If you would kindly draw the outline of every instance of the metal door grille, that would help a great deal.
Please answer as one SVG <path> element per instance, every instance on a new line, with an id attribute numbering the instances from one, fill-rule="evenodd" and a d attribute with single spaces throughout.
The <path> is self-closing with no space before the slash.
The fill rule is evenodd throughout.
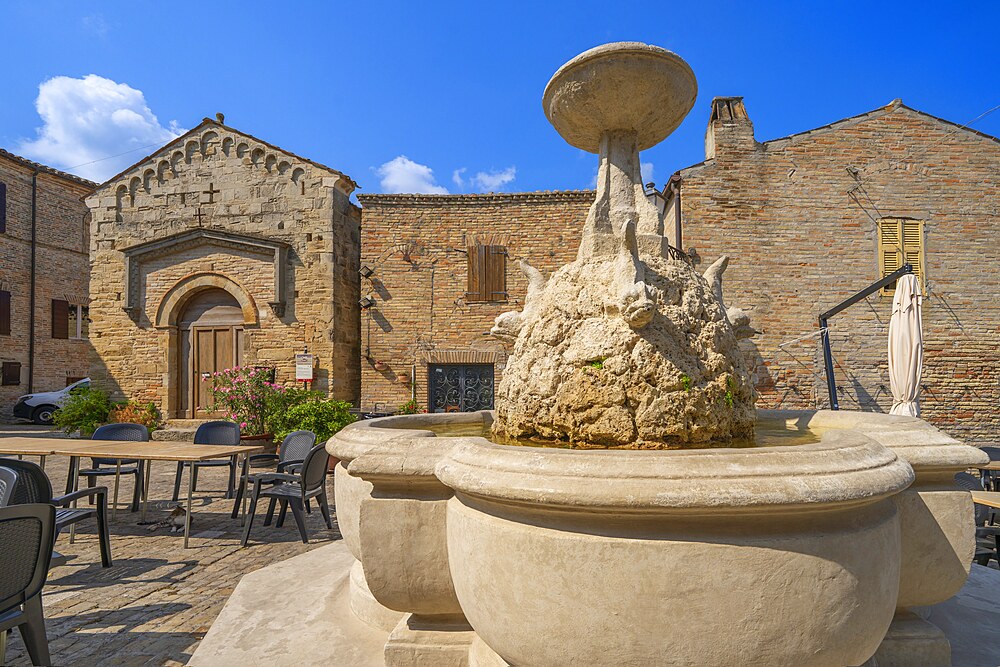
<path id="1" fill-rule="evenodd" d="M 439 364 L 429 366 L 429 395 L 428 404 L 430 412 L 465 412 L 494 408 L 494 366 L 490 364 L 471 364 L 465 365 Z"/>

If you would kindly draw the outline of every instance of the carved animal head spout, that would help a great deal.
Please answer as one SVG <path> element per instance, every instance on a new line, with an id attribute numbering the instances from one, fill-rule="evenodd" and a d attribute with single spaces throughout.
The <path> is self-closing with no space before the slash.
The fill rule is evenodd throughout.
<path id="1" fill-rule="evenodd" d="M 726 306 L 723 297 L 723 275 L 729 264 L 730 256 L 722 255 L 706 270 L 703 276 L 710 286 L 714 295 L 723 309 L 738 339 L 747 339 L 760 333 L 751 326 L 749 314 L 740 308 Z"/>

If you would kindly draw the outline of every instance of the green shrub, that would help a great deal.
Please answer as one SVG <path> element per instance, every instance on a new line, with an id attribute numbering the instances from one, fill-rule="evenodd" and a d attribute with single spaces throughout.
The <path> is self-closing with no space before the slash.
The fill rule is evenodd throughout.
<path id="1" fill-rule="evenodd" d="M 406 415 L 426 412 L 415 399 L 412 399 L 402 404 L 397 408 L 396 414 Z"/>
<path id="2" fill-rule="evenodd" d="M 280 442 L 288 434 L 297 430 L 309 430 L 316 434 L 318 443 L 323 443 L 345 426 L 355 421 L 356 417 L 349 412 L 351 404 L 344 401 L 318 399 L 309 395 L 302 401 L 292 405 L 279 414 L 272 414 L 271 422 L 276 441 Z M 309 394 L 318 394 L 318 392 L 303 392 Z"/>
<path id="3" fill-rule="evenodd" d="M 82 436 L 89 437 L 99 426 L 108 423 L 110 411 L 114 407 L 107 393 L 93 386 L 76 388 L 72 390 L 66 403 L 55 412 L 53 418 L 54 424 L 67 433 L 79 430 Z"/>
<path id="4" fill-rule="evenodd" d="M 146 403 L 130 400 L 125 402 L 114 404 L 108 418 L 109 423 L 131 423 L 144 425 L 151 432 L 160 427 L 162 422 L 162 417 L 157 407 L 153 402 Z"/>

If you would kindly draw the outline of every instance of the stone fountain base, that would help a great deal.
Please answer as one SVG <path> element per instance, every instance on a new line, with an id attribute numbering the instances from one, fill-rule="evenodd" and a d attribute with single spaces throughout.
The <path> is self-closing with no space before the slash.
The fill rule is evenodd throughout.
<path id="1" fill-rule="evenodd" d="M 384 647 L 391 632 L 373 628 L 358 619 L 351 610 L 349 579 L 354 559 L 343 542 L 337 542 L 262 569 L 243 578 L 188 663 L 195 666 L 234 667 L 301 665 L 339 665 L 355 667 L 381 667 L 385 666 Z M 1000 601 L 990 592 L 1000 590 L 1000 570 L 973 565 L 968 581 L 955 597 L 943 603 L 922 609 L 911 619 L 915 623 L 925 617 L 942 631 L 943 637 L 951 645 L 950 652 L 933 655 L 939 665 L 949 664 L 965 667 L 994 667 L 1000 664 L 1000 625 L 994 620 L 1000 617 Z M 469 649 L 468 667 L 504 667 L 484 643 L 473 641 Z M 301 616 L 306 614 L 302 623 L 289 624 L 281 620 Z M 302 572 L 310 572 L 313 576 L 303 577 Z"/>

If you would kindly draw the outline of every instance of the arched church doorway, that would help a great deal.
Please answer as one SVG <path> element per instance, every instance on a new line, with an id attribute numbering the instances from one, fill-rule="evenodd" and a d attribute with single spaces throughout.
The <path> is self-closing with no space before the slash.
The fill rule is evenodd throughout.
<path id="1" fill-rule="evenodd" d="M 238 301 L 228 292 L 220 288 L 210 288 L 198 292 L 187 301 L 177 322 L 178 330 L 178 369 L 179 387 L 177 416 L 181 418 L 207 418 L 220 416 L 209 409 L 213 402 L 210 389 L 211 381 L 202 381 L 212 373 L 241 364 L 244 350 L 244 313 Z"/>

